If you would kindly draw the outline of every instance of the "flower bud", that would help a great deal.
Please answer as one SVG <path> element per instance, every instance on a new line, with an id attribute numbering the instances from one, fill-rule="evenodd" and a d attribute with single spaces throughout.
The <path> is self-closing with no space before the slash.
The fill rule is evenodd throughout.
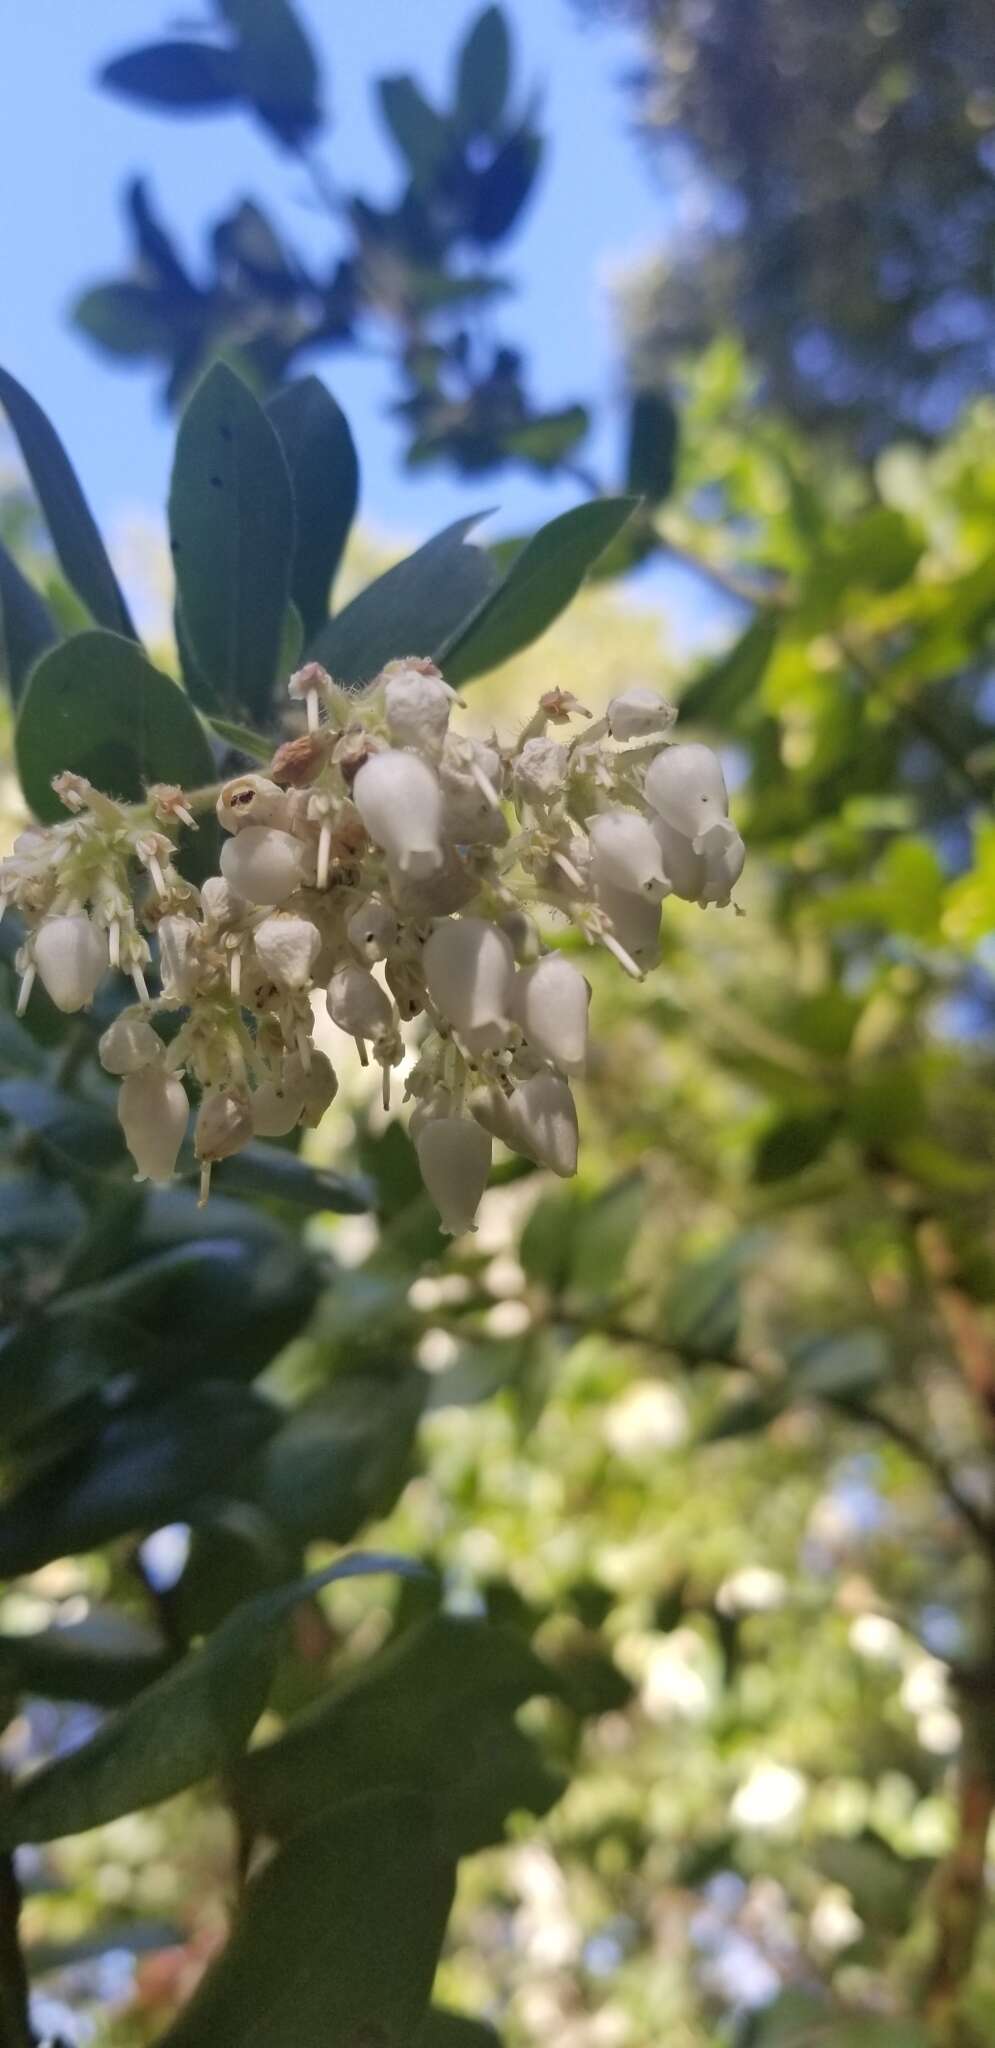
<path id="1" fill-rule="evenodd" d="M 591 990 L 583 975 L 561 953 L 548 953 L 532 965 L 519 970 L 515 980 L 512 999 L 512 1011 L 530 1047 L 568 1073 L 582 1072 L 586 1061 L 588 1014 Z"/>
<path id="2" fill-rule="evenodd" d="M 384 990 L 366 968 L 350 963 L 338 969 L 329 982 L 326 999 L 328 1013 L 333 1023 L 349 1035 L 359 1040 L 374 1040 L 393 1029 L 394 1021 L 392 1005 Z"/>
<path id="3" fill-rule="evenodd" d="M 487 1184 L 491 1159 L 491 1137 L 477 1122 L 469 1118 L 446 1116 L 428 1118 L 418 1129 L 415 1143 L 419 1166 L 428 1194 L 438 1211 L 443 1231 L 455 1237 L 474 1228 L 477 1209 Z"/>
<path id="4" fill-rule="evenodd" d="M 648 687 L 636 685 L 626 690 L 610 700 L 606 715 L 609 732 L 614 740 L 625 741 L 664 734 L 676 722 L 677 708 Z"/>
<path id="5" fill-rule="evenodd" d="M 278 1082 L 266 1081 L 253 1091 L 250 1097 L 250 1110 L 254 1135 L 263 1138 L 277 1138 L 289 1134 L 300 1122 L 304 1107 L 304 1077 L 299 1069 L 293 1075 Z"/>
<path id="6" fill-rule="evenodd" d="M 458 1032 L 476 1034 L 488 1029 L 501 1032 L 506 1028 L 514 983 L 514 956 L 507 936 L 487 920 L 477 916 L 450 920 L 437 925 L 424 946 L 423 964 L 427 988 L 436 1007 Z"/>
<path id="7" fill-rule="evenodd" d="M 515 759 L 513 776 L 516 795 L 527 802 L 546 806 L 565 791 L 569 762 L 567 747 L 547 737 L 533 737 L 526 741 Z"/>
<path id="8" fill-rule="evenodd" d="M 164 996 L 181 1003 L 189 1003 L 196 990 L 200 964 L 198 956 L 200 928 L 194 920 L 181 915 L 162 918 L 158 927 L 160 974 Z"/>
<path id="9" fill-rule="evenodd" d="M 397 747 L 414 749 L 434 754 L 440 750 L 446 734 L 454 695 L 438 673 L 428 673 L 399 661 L 387 674 L 384 690 L 384 707 L 387 726 L 392 740 Z"/>
<path id="10" fill-rule="evenodd" d="M 219 822 L 228 832 L 237 832 L 248 826 L 282 826 L 288 817 L 288 796 L 282 788 L 265 775 L 251 773 L 232 780 L 225 784 L 217 801 L 216 812 Z"/>
<path id="11" fill-rule="evenodd" d="M 254 904 L 272 906 L 285 901 L 302 882 L 303 845 L 288 833 L 274 828 L 248 826 L 226 842 L 221 852 L 221 866 L 224 879 L 235 892 Z"/>
<path id="12" fill-rule="evenodd" d="M 117 1112 L 127 1145 L 136 1166 L 138 1179 L 161 1183 L 169 1182 L 173 1175 L 179 1150 L 186 1132 L 189 1106 L 182 1082 L 162 1065 L 157 1064 L 126 1075 L 119 1090 Z"/>
<path id="13" fill-rule="evenodd" d="M 414 754 L 394 749 L 372 755 L 357 772 L 351 793 L 369 835 L 408 877 L 431 876 L 442 864 L 443 854 L 440 842 L 441 798 L 438 781 L 431 767 Z"/>
<path id="14" fill-rule="evenodd" d="M 617 808 L 602 813 L 588 821 L 592 853 L 592 873 L 596 886 L 605 881 L 614 889 L 643 896 L 658 904 L 668 892 L 668 883 L 663 869 L 659 844 L 649 820 L 634 811 Z"/>
<path id="15" fill-rule="evenodd" d="M 443 802 L 442 823 L 443 835 L 450 843 L 503 845 L 508 837 L 507 823 L 500 808 L 501 760 L 495 748 L 482 741 L 450 734 L 438 769 Z"/>
<path id="16" fill-rule="evenodd" d="M 224 925 L 236 922 L 244 908 L 244 900 L 237 896 L 222 874 L 206 878 L 201 887 L 200 893 L 202 908 L 205 918 L 213 924 Z"/>
<path id="17" fill-rule="evenodd" d="M 618 890 L 603 881 L 598 888 L 598 904 L 609 919 L 614 937 L 640 971 L 644 972 L 658 962 L 660 951 L 660 905 L 646 897 Z"/>
<path id="18" fill-rule="evenodd" d="M 346 925 L 347 937 L 357 952 L 369 963 L 383 959 L 396 943 L 398 935 L 398 920 L 391 907 L 375 897 L 370 897 L 351 914 Z"/>
<path id="19" fill-rule="evenodd" d="M 662 864 L 673 894 L 686 901 L 698 902 L 705 878 L 705 865 L 702 855 L 695 850 L 690 839 L 660 818 L 656 818 L 653 828 L 660 847 Z"/>
<path id="20" fill-rule="evenodd" d="M 253 1121 L 248 1095 L 236 1090 L 223 1090 L 204 1095 L 195 1123 L 195 1148 L 197 1156 L 202 1162 L 213 1163 L 234 1155 L 246 1145 L 253 1135 Z"/>
<path id="21" fill-rule="evenodd" d="M 508 1100 L 507 1115 L 512 1147 L 564 1178 L 576 1173 L 579 1140 L 576 1108 L 568 1085 L 562 1078 L 548 1071 L 542 1071 L 519 1083 Z"/>
<path id="22" fill-rule="evenodd" d="M 141 1016 L 124 1013 L 115 1020 L 101 1036 L 98 1046 L 100 1062 L 106 1072 L 118 1076 L 135 1074 L 158 1061 L 163 1049 L 162 1042 L 149 1022 Z"/>
<path id="23" fill-rule="evenodd" d="M 645 778 L 646 803 L 666 822 L 695 842 L 713 823 L 728 816 L 728 798 L 723 772 L 718 756 L 709 748 L 699 743 L 682 743 L 664 748 L 651 763 Z"/>
<path id="24" fill-rule="evenodd" d="M 98 930 L 84 912 L 47 918 L 39 927 L 34 940 L 34 961 L 39 975 L 54 1004 L 63 1013 L 74 1013 L 89 1007 L 110 960 L 106 935 Z"/>
<path id="25" fill-rule="evenodd" d="M 294 992 L 310 987 L 313 966 L 321 947 L 321 936 L 317 928 L 310 920 L 290 914 L 265 918 L 253 933 L 253 945 L 258 960 L 265 973 L 281 988 Z"/>
<path id="26" fill-rule="evenodd" d="M 740 834 L 730 821 L 720 821 L 701 836 L 701 857 L 704 868 L 704 880 L 697 899 L 700 904 L 727 907 L 731 900 L 731 892 L 742 873 L 745 862 L 746 849 Z"/>

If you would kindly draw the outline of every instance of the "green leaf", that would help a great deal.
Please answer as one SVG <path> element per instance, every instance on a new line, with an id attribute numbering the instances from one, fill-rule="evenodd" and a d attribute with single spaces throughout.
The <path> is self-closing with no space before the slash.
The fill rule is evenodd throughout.
<path id="1" fill-rule="evenodd" d="M 42 653 L 59 639 L 59 630 L 42 597 L 24 577 L 15 561 L 0 541 L 0 661 L 15 704 L 20 696 L 32 666 Z"/>
<path id="2" fill-rule="evenodd" d="M 172 354 L 175 336 L 172 302 L 161 287 L 124 280 L 96 286 L 83 293 L 74 304 L 72 316 L 75 325 L 102 349 L 124 360 L 140 360 L 150 356 L 163 356 L 168 360 Z"/>
<path id="3" fill-rule="evenodd" d="M 426 100 L 415 80 L 408 75 L 396 75 L 379 79 L 377 90 L 384 119 L 406 162 L 416 186 L 427 187 L 431 185 L 450 148 L 450 133 L 448 124 Z"/>
<path id="4" fill-rule="evenodd" d="M 910 2019 L 887 2019 L 869 2012 L 848 2012 L 816 1994 L 793 1989 L 782 1993 L 771 2005 L 751 2018 L 743 2038 L 743 2048 L 927 2048 L 927 2034 Z"/>
<path id="5" fill-rule="evenodd" d="M 573 1262 L 573 1235 L 582 1202 L 580 1191 L 576 1187 L 556 1188 L 541 1196 L 529 1214 L 520 1242 L 519 1255 L 524 1270 L 530 1279 L 537 1280 L 555 1296 L 563 1292 Z"/>
<path id="6" fill-rule="evenodd" d="M 30 1634 L 0 1637 L 0 1688 L 62 1700 L 85 1701 L 107 1707 L 122 1706 L 163 1673 L 168 1662 L 165 1644 L 155 1632 L 116 1610 L 93 1608 L 83 1620 L 62 1627 L 54 1626 Z"/>
<path id="7" fill-rule="evenodd" d="M 73 636 L 44 655 L 32 673 L 20 707 L 14 746 L 23 794 L 36 816 L 46 823 L 64 819 L 67 813 L 51 787 L 52 777 L 66 769 L 88 777 L 98 789 L 123 801 L 141 802 L 150 783 L 161 781 L 192 789 L 212 780 L 213 760 L 207 736 L 191 704 L 177 684 L 152 666 L 133 642 L 110 632 L 92 630 Z"/>
<path id="8" fill-rule="evenodd" d="M 654 506 L 660 504 L 669 494 L 673 486 L 678 448 L 678 421 L 676 411 L 670 399 L 658 391 L 645 390 L 634 393 L 630 412 L 628 453 L 626 468 L 626 488 Z"/>
<path id="9" fill-rule="evenodd" d="M 439 2007 L 433 2007 L 414 2039 L 413 2048 L 501 2048 L 500 2038 L 493 2028 L 485 2022 Z"/>
<path id="10" fill-rule="evenodd" d="M 506 16 L 500 6 L 487 6 L 473 23 L 459 52 L 457 76 L 457 116 L 461 129 L 469 135 L 494 134 L 498 131 L 509 93 L 511 69 L 511 42 Z"/>
<path id="11" fill-rule="evenodd" d="M 791 1395 L 802 1398 L 845 1399 L 868 1394 L 887 1382 L 891 1375 L 893 1361 L 889 1344 L 882 1331 L 870 1327 L 813 1338 L 793 1348 L 789 1361 Z"/>
<path id="12" fill-rule="evenodd" d="M 290 581 L 291 594 L 303 621 L 305 643 L 310 640 L 326 618 L 331 587 L 356 510 L 359 481 L 358 458 L 345 414 L 317 377 L 312 376 L 287 385 L 267 402 L 266 410 L 280 440 L 290 473 L 296 516 L 296 541 Z"/>
<path id="13" fill-rule="evenodd" d="M 238 31 L 240 42 L 235 57 L 235 72 L 240 89 L 251 102 L 259 116 L 287 148 L 297 147 L 321 124 L 320 77 L 316 56 L 295 9 L 285 0 L 215 0 L 221 14 Z"/>
<path id="14" fill-rule="evenodd" d="M 520 426 L 501 432 L 500 443 L 504 453 L 530 463 L 541 471 L 554 469 L 573 451 L 588 432 L 590 419 L 587 409 L 578 403 L 559 410 L 537 415 Z"/>
<path id="15" fill-rule="evenodd" d="M 766 611 L 757 617 L 730 650 L 695 679 L 682 696 L 680 706 L 682 721 L 728 728 L 750 704 L 761 684 L 775 647 L 778 634 L 778 622 L 772 611 Z"/>
<path id="16" fill-rule="evenodd" d="M 570 1295 L 589 1301 L 593 1298 L 607 1300 L 616 1295 L 624 1281 L 626 1263 L 646 1214 L 647 1192 L 643 1176 L 635 1171 L 578 1205 L 572 1224 L 567 1284 Z"/>
<path id="17" fill-rule="evenodd" d="M 375 1205 L 375 1191 L 361 1176 L 344 1176 L 329 1168 L 312 1166 L 292 1152 L 268 1143 L 252 1142 L 241 1151 L 215 1168 L 211 1184 L 221 1192 L 236 1195 L 262 1196 L 278 1200 L 307 1213 L 327 1211 L 348 1214 L 364 1213 Z"/>
<path id="18" fill-rule="evenodd" d="M 715 1251 L 690 1260 L 677 1270 L 667 1297 L 660 1338 L 701 1359 L 726 1357 L 734 1350 L 739 1331 L 741 1307 L 740 1282 L 765 1240 L 759 1232 L 749 1232 L 733 1237 Z"/>
<path id="19" fill-rule="evenodd" d="M 0 1080 L 0 1119 L 33 1132 L 72 1165 L 92 1170 L 114 1165 L 125 1157 L 123 1134 L 112 1111 L 74 1099 L 38 1078 Z"/>
<path id="20" fill-rule="evenodd" d="M 241 95 L 232 52 L 202 42 L 178 38 L 136 48 L 105 65 L 99 75 L 99 82 L 113 92 L 161 110 L 210 111 L 234 104 Z"/>
<path id="21" fill-rule="evenodd" d="M 162 2048 L 289 2048 L 408 2048 L 419 2036 L 453 1898 L 453 1867 L 439 1850 L 430 1807 L 418 1794 L 377 1791 L 353 1800 L 296 1837 L 250 1884 L 231 1939 L 176 2023 L 162 2039 Z"/>
<path id="22" fill-rule="evenodd" d="M 279 1419 L 275 1408 L 244 1388 L 225 1382 L 207 1382 L 160 1402 L 112 1414 L 86 1444 L 9 1496 L 0 1507 L 0 1575 L 13 1576 L 36 1569 L 53 1558 L 95 1547 L 133 1529 L 147 1530 L 185 1513 L 203 1492 L 217 1485 L 221 1473 L 228 1485 L 241 1464 L 271 1433 Z"/>
<path id="23" fill-rule="evenodd" d="M 527 543 L 496 590 L 483 597 L 471 617 L 452 628 L 434 651 L 448 678 L 455 686 L 498 666 L 540 636 L 573 598 L 591 565 L 621 530 L 639 502 L 632 498 L 598 499 L 567 512 L 547 524 Z"/>
<path id="24" fill-rule="evenodd" d="M 0 1844 L 39 1842 L 87 1831 L 135 1809 L 151 1806 L 204 1779 L 227 1770 L 241 1754 L 268 1697 L 286 1624 L 295 1606 L 333 1580 L 404 1568 L 404 1561 L 374 1553 L 350 1557 L 319 1573 L 260 1595 L 235 1610 L 200 1649 L 191 1652 L 151 1685 L 86 1743 L 17 1784 L 0 1814 Z"/>
<path id="25" fill-rule="evenodd" d="M 295 1410 L 265 1448 L 258 1496 L 265 1511 L 287 1532 L 305 1540 L 349 1541 L 367 1521 L 390 1512 L 408 1475 L 413 1441 L 428 1389 L 425 1375 L 412 1368 L 388 1378 L 359 1373 L 341 1373 L 321 1395 Z"/>
<path id="26" fill-rule="evenodd" d="M 274 751 L 273 741 L 235 722 L 209 715 L 208 722 L 212 730 L 231 747 L 266 766 L 271 762 Z"/>
<path id="27" fill-rule="evenodd" d="M 450 645 L 459 627 L 474 615 L 497 581 L 496 569 L 485 551 L 466 542 L 466 534 L 487 515 L 479 512 L 457 520 L 369 586 L 319 631 L 309 650 L 341 684 L 360 685 L 372 679 L 388 660 L 412 654 L 438 658 L 439 650 Z"/>
<path id="28" fill-rule="evenodd" d="M 195 664 L 191 685 L 202 685 L 206 710 L 266 718 L 277 676 L 295 543 L 293 497 L 287 464 L 275 430 L 247 386 L 225 363 L 215 363 L 198 385 L 184 413 L 179 429 L 169 500 L 171 542 L 181 614 Z"/>
<path id="29" fill-rule="evenodd" d="M 4 406 L 40 503 L 58 559 L 67 581 L 99 625 L 135 639 L 135 630 L 96 525 L 66 452 L 41 407 L 9 373 L 0 369 L 0 402 Z"/>
<path id="30" fill-rule="evenodd" d="M 498 1827 L 508 1804 L 525 1804 L 537 1791 L 530 1750 L 524 1772 L 522 1752 L 503 1742 L 514 1712 L 529 1696 L 556 1690 L 555 1676 L 513 1628 L 437 1614 L 411 1627 L 299 1716 L 282 1738 L 245 1756 L 234 1781 L 240 1806 L 252 1824 L 279 1835 L 355 1792 L 378 1786 L 411 1787 L 432 1795 L 452 1839 L 465 1827 L 478 1842 L 482 1827 Z M 487 1790 L 488 1760 L 495 1764 L 490 1797 Z M 494 1797 L 502 1809 L 495 1817 Z"/>
<path id="31" fill-rule="evenodd" d="M 763 1134 L 756 1151 L 753 1167 L 753 1181 L 765 1185 L 775 1183 L 798 1174 L 823 1157 L 839 1127 L 839 1113 L 833 1110 L 794 1114 L 782 1117 Z"/>

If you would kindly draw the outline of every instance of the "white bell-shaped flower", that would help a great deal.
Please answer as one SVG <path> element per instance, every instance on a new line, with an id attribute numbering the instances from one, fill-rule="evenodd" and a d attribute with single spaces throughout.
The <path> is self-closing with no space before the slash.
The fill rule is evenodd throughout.
<path id="1" fill-rule="evenodd" d="M 250 1109 L 254 1134 L 262 1138 L 275 1138 L 287 1135 L 297 1126 L 303 1115 L 305 1100 L 303 1072 L 299 1070 L 279 1081 L 265 1081 L 250 1094 Z"/>
<path id="2" fill-rule="evenodd" d="M 441 828 L 441 796 L 438 780 L 432 768 L 415 754 L 398 750 L 388 750 L 371 756 L 357 772 L 353 785 L 353 799 L 368 833 L 405 875 L 416 877 L 430 876 L 442 865 Z"/>
<path id="3" fill-rule="evenodd" d="M 108 942 L 105 934 L 97 929 L 84 912 L 46 918 L 38 928 L 34 941 L 34 962 L 38 973 L 53 1003 L 63 1013 L 74 1013 L 89 1007 L 109 964 Z"/>
<path id="4" fill-rule="evenodd" d="M 579 1140 L 576 1108 L 567 1082 L 553 1072 L 541 1071 L 521 1082 L 507 1101 L 507 1119 L 513 1147 L 560 1176 L 569 1177 L 576 1172 Z"/>
<path id="5" fill-rule="evenodd" d="M 655 903 L 660 903 L 670 890 L 663 867 L 659 844 L 650 821 L 633 810 L 614 808 L 598 815 L 587 821 L 592 852 L 592 874 L 596 885 L 606 882 L 611 888 L 642 896 Z"/>
<path id="6" fill-rule="evenodd" d="M 745 864 L 746 850 L 742 837 L 730 821 L 721 821 L 701 836 L 701 857 L 704 868 L 704 879 L 697 899 L 700 904 L 727 907 L 731 900 L 731 892 L 741 875 Z"/>
<path id="7" fill-rule="evenodd" d="M 519 970 L 514 983 L 512 1009 L 528 1044 L 540 1055 L 551 1060 L 568 1074 L 582 1072 L 586 1061 L 590 986 L 577 968 L 560 953 L 551 951 L 533 964 Z"/>
<path id="8" fill-rule="evenodd" d="M 338 1077 L 329 1059 L 321 1051 L 315 1050 L 311 1052 L 310 1066 L 304 1078 L 304 1104 L 302 1121 L 310 1128 L 316 1128 L 338 1093 Z"/>
<path id="9" fill-rule="evenodd" d="M 653 828 L 659 844 L 663 868 L 673 893 L 684 901 L 698 902 L 705 877 L 705 864 L 703 856 L 695 850 L 691 839 L 658 817 Z"/>
<path id="10" fill-rule="evenodd" d="M 129 1074 L 122 1082 L 118 1097 L 117 1114 L 130 1152 L 135 1163 L 137 1179 L 168 1183 L 173 1175 L 179 1150 L 186 1132 L 189 1109 L 186 1093 L 180 1079 L 159 1063 Z"/>
<path id="11" fill-rule="evenodd" d="M 162 1041 L 146 1018 L 125 1012 L 113 1022 L 101 1036 L 98 1046 L 99 1059 L 106 1072 L 118 1076 L 125 1076 L 137 1073 L 158 1061 L 163 1050 Z"/>
<path id="12" fill-rule="evenodd" d="M 181 914 L 161 918 L 158 929 L 160 973 L 164 995 L 177 1002 L 189 1003 L 195 993 L 200 969 L 199 952 L 200 926 L 192 919 Z"/>
<path id="13" fill-rule="evenodd" d="M 647 686 L 635 685 L 611 699 L 607 708 L 606 718 L 610 734 L 616 741 L 625 741 L 661 735 L 667 732 L 677 719 L 677 708 Z"/>
<path id="14" fill-rule="evenodd" d="M 415 1141 L 419 1166 L 426 1189 L 439 1214 L 442 1230 L 455 1237 L 474 1228 L 476 1213 L 487 1184 L 492 1148 L 490 1135 L 474 1119 L 463 1117 L 430 1117 L 419 1125 Z"/>
<path id="15" fill-rule="evenodd" d="M 292 992 L 298 992 L 310 986 L 314 964 L 321 949 L 321 933 L 310 920 L 293 914 L 285 914 L 266 918 L 254 929 L 253 944 L 256 956 L 263 970 L 279 987 Z"/>
<path id="16" fill-rule="evenodd" d="M 221 852 L 221 868 L 224 879 L 235 892 L 251 903 L 269 907 L 285 901 L 301 884 L 304 850 L 302 844 L 289 833 L 271 827 L 247 826 L 226 842 Z"/>
<path id="17" fill-rule="evenodd" d="M 237 832 L 249 826 L 283 826 L 288 814 L 288 793 L 264 774 L 250 773 L 225 783 L 217 802 L 216 811 L 219 822 L 228 832 Z"/>
<path id="18" fill-rule="evenodd" d="M 246 908 L 244 899 L 238 896 L 223 875 L 210 876 L 202 883 L 200 892 L 202 909 L 205 917 L 208 921 L 219 926 L 235 924 Z"/>
<path id="19" fill-rule="evenodd" d="M 329 982 L 326 999 L 328 1013 L 333 1023 L 349 1035 L 360 1041 L 375 1040 L 394 1029 L 394 1016 L 391 1003 L 384 990 L 367 968 L 349 962 L 338 969 Z"/>
<path id="20" fill-rule="evenodd" d="M 418 877 L 403 872 L 388 858 L 388 877 L 391 896 L 401 917 L 421 923 L 435 917 L 446 916 L 471 902 L 478 892 L 479 881 L 453 845 L 443 848 L 443 863 L 433 874 Z"/>
<path id="21" fill-rule="evenodd" d="M 728 796 L 721 763 L 714 751 L 701 743 L 681 743 L 664 748 L 651 762 L 645 781 L 645 800 L 657 815 L 695 842 L 712 824 L 728 815 Z"/>
<path id="22" fill-rule="evenodd" d="M 195 1125 L 195 1148 L 197 1156 L 202 1162 L 214 1163 L 234 1155 L 246 1145 L 253 1135 L 253 1121 L 248 1095 L 241 1090 L 228 1089 L 205 1093 L 198 1112 Z"/>
<path id="23" fill-rule="evenodd" d="M 462 1035 L 507 1029 L 515 974 L 514 952 L 506 935 L 492 922 L 477 916 L 449 920 L 437 925 L 424 946 L 423 961 L 425 980 L 433 1003 L 444 1018 Z"/>
<path id="24" fill-rule="evenodd" d="M 369 963 L 384 959 L 397 941 L 399 929 L 397 915 L 390 905 L 375 897 L 369 897 L 351 914 L 346 925 L 347 937 L 357 952 Z"/>
<path id="25" fill-rule="evenodd" d="M 395 746 L 423 751 L 433 757 L 440 751 L 447 731 L 454 695 L 437 672 L 428 672 L 401 662 L 388 671 L 384 688 L 384 707 L 387 727 Z"/>
<path id="26" fill-rule="evenodd" d="M 526 802 L 546 807 L 565 791 L 569 764 L 567 747 L 547 737 L 536 736 L 527 740 L 520 750 L 514 762 L 513 778 L 516 795 Z"/>
<path id="27" fill-rule="evenodd" d="M 508 836 L 507 822 L 500 807 L 501 761 L 497 750 L 483 741 L 461 735 L 449 734 L 440 762 L 439 773 L 443 801 L 442 826 L 444 839 L 455 844 L 504 844 Z"/>
<path id="28" fill-rule="evenodd" d="M 660 956 L 660 905 L 649 898 L 615 888 L 602 881 L 597 892 L 599 906 L 609 919 L 613 936 L 619 945 L 641 973 L 656 965 Z"/>

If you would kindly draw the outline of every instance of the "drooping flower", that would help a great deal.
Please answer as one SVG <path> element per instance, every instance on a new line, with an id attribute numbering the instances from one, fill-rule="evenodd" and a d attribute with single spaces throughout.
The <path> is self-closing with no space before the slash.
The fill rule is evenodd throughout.
<path id="1" fill-rule="evenodd" d="M 591 989 L 583 975 L 561 953 L 553 951 L 544 955 L 535 963 L 519 969 L 513 986 L 512 1009 L 527 1042 L 539 1055 L 551 1060 L 568 1075 L 583 1072 L 587 1057 L 588 1017 Z"/>
<path id="2" fill-rule="evenodd" d="M 491 1138 L 479 1123 L 468 1117 L 445 1116 L 429 1118 L 418 1129 L 415 1143 L 420 1170 L 428 1192 L 439 1213 L 442 1228 L 448 1235 L 460 1235 L 474 1228 L 476 1213 L 487 1183 L 491 1160 Z"/>
<path id="3" fill-rule="evenodd" d="M 431 766 L 414 754 L 396 749 L 373 754 L 357 772 L 353 785 L 353 799 L 372 840 L 390 856 L 404 875 L 418 878 L 432 875 L 442 864 L 441 829 L 441 797 L 437 778 Z"/>
<path id="4" fill-rule="evenodd" d="M 97 929 L 85 912 L 49 917 L 40 926 L 34 938 L 34 961 L 38 975 L 56 1007 L 64 1013 L 74 1013 L 89 1007 L 109 964 L 108 942 L 105 934 Z"/>
<path id="5" fill-rule="evenodd" d="M 169 1182 L 173 1176 L 180 1147 L 186 1132 L 189 1108 L 186 1092 L 178 1076 L 157 1063 L 127 1074 L 118 1094 L 118 1118 L 136 1168 L 136 1178 L 160 1184 Z"/>

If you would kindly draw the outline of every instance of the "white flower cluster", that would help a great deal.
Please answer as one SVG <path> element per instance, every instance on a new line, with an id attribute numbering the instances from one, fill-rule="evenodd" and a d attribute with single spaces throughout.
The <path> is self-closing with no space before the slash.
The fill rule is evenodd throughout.
<path id="1" fill-rule="evenodd" d="M 0 867 L 0 893 L 22 911 L 30 931 L 20 955 L 22 1010 L 36 975 L 62 1011 L 88 1007 L 108 967 L 130 972 L 139 998 L 101 1037 L 102 1065 L 121 1079 L 119 1117 L 140 1178 L 171 1177 L 188 1122 L 187 1075 L 199 1096 L 194 1139 L 206 1198 L 212 1165 L 249 1141 L 317 1123 L 337 1091 L 335 1072 L 312 1038 L 317 993 L 333 1022 L 382 1067 L 385 1107 L 393 1068 L 405 1057 L 401 1022 L 425 1020 L 405 1094 L 415 1102 L 410 1126 L 425 1184 L 449 1233 L 470 1229 L 488 1177 L 493 1137 L 562 1176 L 576 1170 L 577 1118 L 569 1082 L 585 1065 L 589 984 L 568 958 L 543 946 L 539 920 L 553 910 L 638 977 L 658 959 L 661 902 L 670 893 L 704 904 L 727 905 L 744 863 L 743 842 L 730 821 L 721 764 L 707 747 L 667 740 L 676 712 L 652 690 L 629 688 L 594 722 L 569 693 L 550 691 L 513 745 L 467 737 L 450 726 L 455 695 L 431 661 L 395 661 L 360 695 L 342 690 L 314 663 L 290 679 L 290 695 L 306 705 L 307 730 L 279 747 L 268 770 L 225 783 L 216 802 L 225 833 L 220 872 L 195 889 L 174 866 L 176 830 L 208 796 L 157 786 L 144 807 L 126 809 L 70 774 L 55 784 L 72 817 L 51 829 L 25 831 Z M 152 956 L 145 932 L 158 938 L 159 993 L 150 997 L 144 977 Z M 184 1013 L 167 1044 L 155 1023 L 172 1012 Z M 574 724 L 573 737 L 557 740 L 548 728 Z"/>

